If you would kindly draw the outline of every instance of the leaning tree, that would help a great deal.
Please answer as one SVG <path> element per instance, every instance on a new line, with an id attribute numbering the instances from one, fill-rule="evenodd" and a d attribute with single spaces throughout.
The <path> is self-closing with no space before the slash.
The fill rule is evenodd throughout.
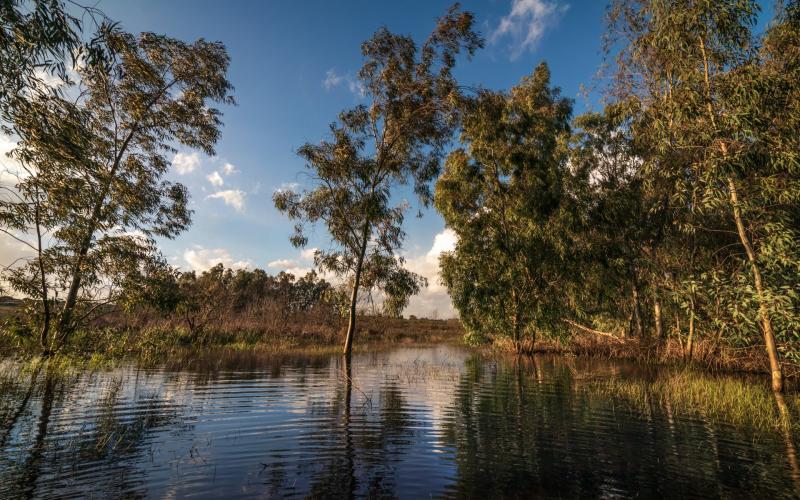
<path id="1" fill-rule="evenodd" d="M 9 126 L 20 142 L 12 153 L 25 174 L 0 203 L 0 222 L 7 235 L 32 236 L 35 257 L 6 271 L 5 278 L 17 291 L 40 300 L 40 341 L 46 354 L 57 348 L 84 322 L 107 303 L 113 301 L 120 284 L 143 270 L 143 263 L 159 260 L 153 237 L 174 237 L 189 225 L 188 192 L 183 185 L 164 180 L 176 145 L 199 149 L 210 155 L 221 132 L 220 111 L 212 105 L 232 103 L 231 85 L 225 76 L 230 60 L 222 43 L 199 40 L 191 44 L 151 32 L 135 36 L 105 25 L 99 33 L 105 56 L 101 59 L 76 65 L 77 82 L 61 94 L 50 93 L 35 94 L 14 107 Z"/>
<path id="2" fill-rule="evenodd" d="M 430 182 L 439 174 L 441 157 L 457 122 L 453 104 L 458 100 L 459 89 L 452 72 L 457 57 L 463 50 L 470 57 L 484 42 L 473 29 L 474 17 L 455 5 L 439 21 L 428 38 L 419 49 L 411 37 L 394 34 L 383 27 L 362 45 L 363 65 L 358 76 L 366 103 L 340 113 L 338 121 L 331 125 L 331 138 L 316 144 L 305 144 L 297 152 L 306 162 L 315 187 L 305 192 L 282 191 L 275 194 L 276 207 L 298 223 L 291 241 L 298 247 L 306 244 L 305 224 L 323 223 L 331 236 L 331 249 L 316 252 L 314 265 L 346 280 L 351 288 L 348 327 L 344 351 L 349 356 L 356 329 L 356 311 L 360 288 L 377 288 L 386 294 L 389 312 L 396 314 L 425 283 L 424 279 L 403 268 L 403 259 L 396 254 L 404 239 L 402 224 L 407 204 L 393 204 L 392 195 L 402 186 L 411 185 L 424 206 L 431 201 Z"/>

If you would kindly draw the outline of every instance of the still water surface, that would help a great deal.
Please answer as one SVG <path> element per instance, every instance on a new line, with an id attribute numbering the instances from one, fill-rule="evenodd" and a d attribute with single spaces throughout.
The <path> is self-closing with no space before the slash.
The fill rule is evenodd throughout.
<path id="1" fill-rule="evenodd" d="M 261 358 L 243 353 L 222 355 L 181 369 L 141 369 L 134 366 L 74 377 L 8 376 L 15 368 L 5 363 L 0 396 L 0 498 L 113 497 L 401 497 L 639 497 L 793 498 L 798 495 L 784 435 L 677 417 L 658 405 L 645 415 L 585 388 L 600 378 L 644 376 L 631 365 L 555 357 L 539 357 L 527 360 L 481 355 L 457 346 L 407 347 L 356 355 L 347 367 L 340 356 L 302 356 Z"/>

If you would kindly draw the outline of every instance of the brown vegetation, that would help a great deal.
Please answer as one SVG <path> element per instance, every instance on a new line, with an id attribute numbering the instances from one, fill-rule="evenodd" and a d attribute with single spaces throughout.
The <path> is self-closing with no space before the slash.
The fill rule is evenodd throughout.
<path id="1" fill-rule="evenodd" d="M 545 339 L 537 341 L 535 345 L 529 342 L 522 341 L 520 346 L 515 346 L 511 340 L 505 337 L 496 339 L 491 344 L 492 349 L 514 352 L 518 351 L 527 354 L 542 353 L 569 354 L 580 356 L 635 360 L 657 364 L 688 364 L 711 371 L 728 372 L 769 373 L 770 367 L 768 359 L 763 356 L 763 346 L 756 345 L 740 348 L 719 345 L 709 340 L 700 340 L 695 343 L 692 358 L 687 357 L 685 346 L 677 339 L 669 339 L 662 342 L 656 342 L 648 339 L 607 337 L 588 334 L 584 335 L 573 335 L 565 339 Z M 800 370 L 796 364 L 784 362 L 782 367 L 787 378 L 792 379 L 800 375 Z"/>
<path id="2" fill-rule="evenodd" d="M 317 304 L 305 310 L 293 310 L 276 298 L 267 297 L 240 308 L 235 308 L 232 302 L 217 301 L 218 306 L 212 310 L 165 313 L 155 308 L 140 306 L 128 311 L 118 307 L 111 307 L 74 336 L 62 353 L 83 356 L 99 353 L 112 358 L 129 357 L 148 358 L 160 353 L 169 352 L 186 347 L 197 348 L 232 347 L 240 349 L 280 352 L 296 349 L 325 349 L 340 344 L 346 335 L 347 319 L 326 304 Z M 462 342 L 464 333 L 459 320 L 409 319 L 370 315 L 360 316 L 359 336 L 364 346 L 385 343 L 412 343 Z M 37 354 L 34 330 L 26 328 L 26 311 L 23 307 L 5 308 L 0 318 L 3 325 L 0 335 L 0 352 L 7 354 Z"/>

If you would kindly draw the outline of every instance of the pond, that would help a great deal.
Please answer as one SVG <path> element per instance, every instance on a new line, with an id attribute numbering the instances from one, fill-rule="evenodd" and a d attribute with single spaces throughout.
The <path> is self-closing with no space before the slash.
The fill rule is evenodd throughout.
<path id="1" fill-rule="evenodd" d="M 235 351 L 185 363 L 181 367 L 141 368 L 131 365 L 93 373 L 53 376 L 3 363 L 0 389 L 0 498 L 115 497 L 403 497 L 680 497 L 795 498 L 800 484 L 793 433 L 727 423 L 670 410 L 669 401 L 650 402 L 646 411 L 593 388 L 607 380 L 641 381 L 651 376 L 646 369 L 625 363 L 552 356 L 519 359 L 482 353 L 456 346 L 399 347 L 354 355 L 350 364 L 337 355 L 259 356 Z"/>

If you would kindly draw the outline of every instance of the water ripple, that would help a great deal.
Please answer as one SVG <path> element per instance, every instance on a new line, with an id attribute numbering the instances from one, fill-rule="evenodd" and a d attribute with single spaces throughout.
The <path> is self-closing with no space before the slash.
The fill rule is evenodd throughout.
<path id="1" fill-rule="evenodd" d="M 576 364 L 574 360 L 546 357 L 525 360 L 481 355 L 461 348 L 441 346 L 433 348 L 401 348 L 356 356 L 348 367 L 340 357 L 267 359 L 247 364 L 248 369 L 141 370 L 133 366 L 73 378 L 22 375 L 7 369 L 0 373 L 4 390 L 0 397 L 0 498 L 141 497 L 227 498 L 270 497 L 593 497 L 721 497 L 792 498 L 799 491 L 786 460 L 786 440 L 780 435 L 673 413 L 656 404 L 643 413 L 592 389 L 589 381 L 638 376 L 634 370 L 606 362 Z"/>

